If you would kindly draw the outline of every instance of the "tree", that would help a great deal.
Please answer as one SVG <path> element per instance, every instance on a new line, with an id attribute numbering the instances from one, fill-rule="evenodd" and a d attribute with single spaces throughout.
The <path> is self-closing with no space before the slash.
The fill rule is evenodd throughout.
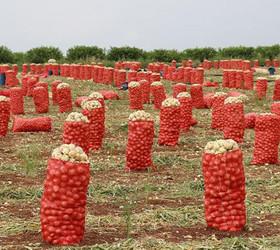
<path id="1" fill-rule="evenodd" d="M 50 59 L 54 59 L 58 61 L 62 59 L 63 59 L 63 54 L 59 48 L 53 47 L 49 47 L 41 46 L 43 47 L 39 47 L 31 49 L 26 52 L 26 58 L 28 62 L 33 63 L 45 63 Z"/>
<path id="2" fill-rule="evenodd" d="M 75 46 L 73 47 L 68 49 L 67 54 L 67 60 L 72 61 L 70 62 L 81 60 L 86 60 L 92 58 L 100 59 L 104 59 L 105 58 L 105 54 L 102 48 L 100 48 L 96 46 Z"/>

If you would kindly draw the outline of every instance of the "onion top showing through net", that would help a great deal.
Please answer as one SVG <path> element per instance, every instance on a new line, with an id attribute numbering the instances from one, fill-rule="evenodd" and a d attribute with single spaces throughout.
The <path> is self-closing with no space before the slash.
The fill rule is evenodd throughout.
<path id="1" fill-rule="evenodd" d="M 187 92 L 182 92 L 178 94 L 177 97 L 178 98 L 190 98 L 191 97 L 189 93 Z"/>
<path id="2" fill-rule="evenodd" d="M 140 110 L 135 112 L 134 112 L 129 115 L 129 121 L 153 121 L 153 120 L 152 116 L 148 113 L 142 110 Z"/>
<path id="3" fill-rule="evenodd" d="M 65 88 L 69 88 L 71 86 L 67 83 L 63 83 L 65 82 L 58 84 L 57 87 L 59 89 Z"/>
<path id="4" fill-rule="evenodd" d="M 88 163 L 89 161 L 88 157 L 81 147 L 77 146 L 73 144 L 63 144 L 57 148 L 54 149 L 52 153 L 52 158 L 60 160 L 65 161 L 80 163 Z"/>
<path id="5" fill-rule="evenodd" d="M 102 99 L 100 98 L 104 99 L 103 95 L 101 93 L 97 92 L 92 92 L 89 96 L 91 98 L 93 98 Z"/>
<path id="6" fill-rule="evenodd" d="M 222 139 L 220 140 L 212 141 L 208 142 L 205 148 L 205 152 L 207 153 L 214 154 L 220 154 L 235 150 L 239 148 L 238 143 L 231 139 Z"/>
<path id="7" fill-rule="evenodd" d="M 99 101 L 95 100 L 91 100 L 91 101 L 86 100 L 82 102 L 81 105 L 82 108 L 87 110 L 91 110 L 99 108 L 103 107 L 102 106 Z"/>
<path id="8" fill-rule="evenodd" d="M 162 86 L 163 85 L 162 82 L 158 81 L 156 81 L 152 83 L 151 86 Z"/>
<path id="9" fill-rule="evenodd" d="M 0 95 L 0 102 L 6 101 L 6 102 L 10 100 L 8 97 Z"/>
<path id="10" fill-rule="evenodd" d="M 140 83 L 135 81 L 131 81 L 128 85 L 129 88 L 133 88 L 141 86 L 140 85 Z"/>
<path id="11" fill-rule="evenodd" d="M 165 107 L 173 107 L 180 106 L 180 102 L 176 99 L 171 97 L 166 99 L 162 102 L 162 106 Z"/>
<path id="12" fill-rule="evenodd" d="M 73 122 L 82 122 L 89 123 L 89 122 L 88 118 L 81 113 L 77 112 L 73 112 L 71 113 L 67 116 L 66 121 Z"/>

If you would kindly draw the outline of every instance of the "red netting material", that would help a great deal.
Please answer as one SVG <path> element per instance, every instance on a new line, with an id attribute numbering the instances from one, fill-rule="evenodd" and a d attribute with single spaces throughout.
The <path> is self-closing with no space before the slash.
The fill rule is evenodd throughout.
<path id="1" fill-rule="evenodd" d="M 159 133 L 158 144 L 161 145 L 174 146 L 178 144 L 178 142 L 180 131 L 180 126 L 181 122 L 180 117 L 180 107 L 162 107 L 160 111 L 160 124 Z"/>
<path id="2" fill-rule="evenodd" d="M 204 95 L 204 101 L 205 105 L 207 108 L 211 108 L 214 100 L 214 93 L 208 93 Z"/>
<path id="3" fill-rule="evenodd" d="M 245 190 L 245 179 L 243 163 L 243 156 L 241 150 L 237 148 L 237 150 L 232 151 L 221 154 L 215 154 L 203 153 L 203 160 L 204 192 L 204 201 L 205 215 L 207 226 L 224 231 L 238 231 L 242 229 L 246 223 Z"/>
<path id="4" fill-rule="evenodd" d="M 192 102 L 191 98 L 185 97 L 178 97 L 178 99 L 180 103 L 180 127 L 182 132 L 188 132 L 190 128 L 191 124 L 192 116 Z"/>
<path id="5" fill-rule="evenodd" d="M 77 122 L 65 121 L 63 127 L 63 143 L 66 144 L 73 144 L 81 147 L 85 153 L 89 153 L 89 140 L 88 142 L 89 134 L 89 123 L 81 122 Z"/>
<path id="6" fill-rule="evenodd" d="M 191 97 L 192 99 L 192 103 L 193 107 L 198 109 L 203 108 L 205 108 L 205 105 L 203 95 L 203 90 L 202 85 L 191 85 L 190 90 Z"/>
<path id="7" fill-rule="evenodd" d="M 255 139 L 253 157 L 252 164 L 263 164 L 267 163 L 272 164 L 278 164 L 278 155 L 279 133 L 279 128 L 280 120 L 279 116 L 275 115 L 267 115 L 259 115 L 256 117 L 255 130 Z"/>
<path id="8" fill-rule="evenodd" d="M 57 88 L 56 93 L 57 91 L 57 99 L 59 107 L 59 112 L 62 113 L 67 112 L 71 112 L 73 107 L 72 106 L 72 99 L 71 88 L 67 87 L 68 88 Z"/>
<path id="9" fill-rule="evenodd" d="M 82 97 L 77 97 L 75 101 L 75 105 L 78 107 L 81 107 L 82 102 L 90 99 L 89 98 L 88 96 L 80 96 Z"/>
<path id="10" fill-rule="evenodd" d="M 105 101 L 106 100 L 116 100 L 120 99 L 118 94 L 116 92 L 109 90 L 100 90 L 99 93 L 101 93 L 103 96 Z"/>
<path id="11" fill-rule="evenodd" d="M 253 75 L 253 71 L 245 71 L 243 72 L 244 84 L 244 89 L 251 90 L 252 90 L 254 86 Z"/>
<path id="12" fill-rule="evenodd" d="M 27 92 L 27 96 L 32 96 L 34 87 L 37 82 L 38 82 L 38 78 L 34 77 L 32 77 L 28 79 L 27 82 L 27 89 L 28 87 Z"/>
<path id="13" fill-rule="evenodd" d="M 135 110 L 142 110 L 143 108 L 142 95 L 142 91 L 141 86 L 137 87 L 129 87 L 129 99 L 130 109 Z"/>
<path id="14" fill-rule="evenodd" d="M 274 102 L 276 103 L 272 103 L 271 106 L 271 113 L 273 113 L 279 116 L 280 116 L 280 102 Z"/>
<path id="15" fill-rule="evenodd" d="M 10 101 L 0 101 L 0 137 L 5 137 L 8 131 L 8 125 L 10 117 Z"/>
<path id="16" fill-rule="evenodd" d="M 44 182 L 44 190 L 41 202 L 40 218 L 41 224 L 41 229 L 43 240 L 52 244 L 67 245 L 79 243 L 83 238 L 85 227 L 86 202 L 87 198 L 87 193 L 90 176 L 89 164 L 85 163 L 75 163 L 54 159 L 49 159 L 46 178 Z"/>
<path id="17" fill-rule="evenodd" d="M 212 115 L 211 128 L 214 129 L 223 130 L 224 118 L 224 102 L 227 97 L 228 96 L 215 96 L 217 97 L 213 97 L 212 110 Z"/>
<path id="18" fill-rule="evenodd" d="M 14 131 L 12 132 L 47 132 L 51 131 L 52 125 L 52 119 L 48 117 L 42 117 L 30 118 L 26 118 L 14 117 L 12 130 Z"/>
<path id="19" fill-rule="evenodd" d="M 268 83 L 266 79 L 258 79 L 256 83 L 256 93 L 257 97 L 259 100 L 265 98 L 266 96 L 267 89 L 267 85 Z"/>
<path id="20" fill-rule="evenodd" d="M 187 85 L 183 84 L 185 85 L 181 84 L 176 84 L 172 86 L 173 92 L 173 97 L 176 98 L 177 98 L 177 95 L 182 92 L 186 92 L 187 90 Z"/>
<path id="21" fill-rule="evenodd" d="M 42 87 L 35 87 L 33 91 L 33 100 L 35 107 L 36 114 L 37 113 L 48 113 L 49 107 L 49 98 L 48 91 L 46 88 Z"/>
<path id="22" fill-rule="evenodd" d="M 153 99 L 154 107 L 156 109 L 160 109 L 161 107 L 162 102 L 166 99 L 166 96 L 164 86 L 160 85 L 162 86 L 153 86 L 152 84 L 151 89 L 151 91 Z"/>
<path id="23" fill-rule="evenodd" d="M 102 106 L 101 108 L 97 108 L 92 110 L 84 110 L 82 111 L 83 115 L 87 116 L 88 119 L 90 123 L 89 124 L 89 135 L 88 137 L 89 149 L 96 150 L 100 149 L 102 146 L 103 139 L 104 133 L 104 127 L 105 118 L 104 109 Z"/>
<path id="24" fill-rule="evenodd" d="M 277 79 L 275 82 L 274 86 L 273 99 L 275 101 L 280 101 L 280 79 Z"/>
<path id="25" fill-rule="evenodd" d="M 145 170 L 152 166 L 152 149 L 154 134 L 154 121 L 129 121 L 128 128 L 128 138 L 126 150 L 126 170 Z"/>
<path id="26" fill-rule="evenodd" d="M 146 80 L 141 80 L 139 81 L 142 91 L 142 98 L 143 104 L 150 103 L 150 83 Z"/>
<path id="27" fill-rule="evenodd" d="M 59 80 L 55 80 L 55 81 L 51 83 L 51 87 L 52 97 L 53 105 L 57 105 L 58 103 L 57 90 L 57 86 L 61 83 L 63 82 Z"/>
<path id="28" fill-rule="evenodd" d="M 20 114 L 24 114 L 24 98 L 23 93 L 21 88 L 17 87 L 10 89 L 10 99 L 11 109 L 11 113 L 15 115 Z"/>
<path id="29" fill-rule="evenodd" d="M 252 112 L 251 113 L 245 114 L 245 128 L 246 128 L 250 129 L 255 127 L 256 115 L 256 113 Z"/>
<path id="30" fill-rule="evenodd" d="M 243 141 L 245 126 L 244 112 L 244 108 L 243 103 L 229 103 L 224 105 L 224 124 L 223 128 L 224 138 L 227 139 L 232 139 L 239 143 Z"/>

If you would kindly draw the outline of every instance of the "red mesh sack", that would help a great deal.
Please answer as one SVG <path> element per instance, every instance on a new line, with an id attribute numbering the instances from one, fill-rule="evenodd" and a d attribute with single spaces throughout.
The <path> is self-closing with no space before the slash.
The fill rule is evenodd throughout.
<path id="1" fill-rule="evenodd" d="M 135 110 L 139 109 L 139 110 L 143 109 L 142 92 L 141 86 L 140 86 L 139 82 L 130 82 L 128 86 L 129 93 L 129 97 L 130 109 L 135 109 Z"/>
<path id="2" fill-rule="evenodd" d="M 268 83 L 266 78 L 262 78 L 260 76 L 257 80 L 256 85 L 256 94 L 258 99 L 260 100 L 266 97 L 267 87 Z"/>
<path id="3" fill-rule="evenodd" d="M 26 118 L 14 117 L 13 122 L 12 132 L 47 132 L 51 131 L 52 125 L 52 119 L 48 117 L 42 117 L 30 118 Z"/>
<path id="4" fill-rule="evenodd" d="M 151 92 L 153 100 L 154 108 L 156 109 L 160 109 L 161 107 L 162 102 L 166 99 L 166 96 L 164 86 L 162 84 L 159 84 L 160 82 L 153 82 L 151 86 Z M 157 85 L 158 83 L 159 85 Z"/>
<path id="5" fill-rule="evenodd" d="M 224 88 L 229 87 L 229 71 L 227 70 L 223 70 L 223 76 L 222 85 Z"/>
<path id="6" fill-rule="evenodd" d="M 85 218 L 86 210 L 87 194 L 90 177 L 90 167 L 88 161 L 84 162 L 72 162 L 54 158 L 54 156 L 48 160 L 47 173 L 44 183 L 44 188 L 41 203 L 40 215 L 41 229 L 43 240 L 51 244 L 62 245 L 71 245 L 79 243 L 83 239 L 85 227 Z"/>
<path id="7" fill-rule="evenodd" d="M 244 82 L 244 89 L 251 90 L 252 90 L 254 86 L 253 75 L 253 71 L 247 70 L 246 71 L 245 70 L 243 74 Z"/>
<path id="8" fill-rule="evenodd" d="M 278 115 L 267 113 L 256 116 L 255 129 L 255 139 L 253 157 L 252 164 L 278 164 L 278 155 L 279 133 L 279 129 L 280 119 Z"/>
<path id="9" fill-rule="evenodd" d="M 5 81 L 5 85 L 7 85 L 9 87 L 13 87 L 17 86 L 19 82 L 16 76 L 16 72 L 12 70 L 9 70 L 5 72 L 6 79 Z"/>
<path id="10" fill-rule="evenodd" d="M 174 146 L 178 144 L 178 140 L 179 138 L 181 121 L 180 118 L 180 105 L 179 101 L 173 98 L 167 98 L 162 104 L 162 106 L 160 110 L 160 124 L 159 133 L 158 144 L 161 145 Z"/>
<path id="11" fill-rule="evenodd" d="M 243 77 L 243 71 L 239 70 L 237 71 L 236 72 L 236 78 L 235 87 L 239 89 L 243 88 L 243 80 L 244 82 Z"/>
<path id="12" fill-rule="evenodd" d="M 23 76 L 22 79 L 22 92 L 23 96 L 26 96 L 27 95 L 28 87 L 28 76 Z"/>
<path id="13" fill-rule="evenodd" d="M 34 87 L 38 81 L 38 78 L 34 77 L 32 77 L 28 79 L 27 83 L 28 87 L 27 92 L 27 96 L 32 96 L 32 94 Z"/>
<path id="14" fill-rule="evenodd" d="M 245 114 L 245 128 L 252 129 L 250 128 L 255 128 L 256 115 L 257 114 L 253 112 L 251 113 Z"/>
<path id="15" fill-rule="evenodd" d="M 4 96 L 0 96 L 0 137 L 5 137 L 8 131 L 8 125 L 10 117 L 10 102 L 9 98 L 8 98 Z"/>
<path id="16" fill-rule="evenodd" d="M 228 73 L 229 83 L 228 87 L 231 88 L 236 88 L 236 71 L 234 70 L 229 70 Z"/>
<path id="17" fill-rule="evenodd" d="M 197 125 L 198 122 L 197 121 L 195 117 L 192 117 L 191 122 L 191 126 L 193 126 Z"/>
<path id="18" fill-rule="evenodd" d="M 177 98 L 178 94 L 182 92 L 186 92 L 187 90 L 187 85 L 183 83 L 178 83 L 172 86 L 173 92 L 173 97 L 176 98 Z"/>
<path id="19" fill-rule="evenodd" d="M 66 144 L 73 144 L 81 147 L 85 153 L 89 153 L 89 145 L 88 141 L 89 135 L 89 122 L 87 118 L 80 113 L 74 112 L 69 114 L 63 126 L 63 143 Z"/>
<path id="20" fill-rule="evenodd" d="M 150 83 L 146 80 L 140 80 L 139 82 L 141 87 L 142 93 L 142 100 L 144 104 L 149 103 L 150 103 Z"/>
<path id="21" fill-rule="evenodd" d="M 48 113 L 49 107 L 49 100 L 48 91 L 46 88 L 42 87 L 35 87 L 33 91 L 33 100 L 35 108 L 36 113 Z"/>
<path id="22" fill-rule="evenodd" d="M 188 132 L 190 128 L 191 124 L 192 116 L 192 101 L 190 95 L 186 92 L 181 92 L 177 97 L 180 103 L 180 125 L 181 131 L 186 132 Z"/>
<path id="23" fill-rule="evenodd" d="M 205 105 L 207 108 L 211 108 L 213 103 L 214 97 L 214 93 L 208 93 L 204 95 L 204 101 Z"/>
<path id="24" fill-rule="evenodd" d="M 213 98 L 212 109 L 212 113 L 211 128 L 214 129 L 223 130 L 224 120 L 225 113 L 224 112 L 224 102 L 227 97 L 227 94 L 222 92 L 217 92 Z"/>
<path id="25" fill-rule="evenodd" d="M 276 101 L 280 101 L 280 79 L 276 79 L 278 80 L 275 80 L 274 89 L 273 96 L 273 100 Z"/>
<path id="26" fill-rule="evenodd" d="M 77 97 L 75 101 L 75 105 L 78 107 L 81 107 L 82 102 L 90 99 L 89 98 L 88 96 L 80 96 L 82 97 Z"/>
<path id="27" fill-rule="evenodd" d="M 245 126 L 244 109 L 243 103 L 239 101 L 236 97 L 229 97 L 225 100 L 224 109 L 224 124 L 223 128 L 224 138 L 227 139 L 232 139 L 239 143 L 243 142 Z"/>
<path id="28" fill-rule="evenodd" d="M 109 90 L 99 90 L 101 91 L 97 91 L 102 94 L 104 98 L 104 100 L 116 100 L 120 99 L 118 94 L 116 92 Z"/>
<path id="29" fill-rule="evenodd" d="M 192 84 L 190 88 L 190 92 L 192 100 L 192 104 L 194 108 L 200 109 L 201 108 L 205 108 L 205 105 L 203 95 L 203 90 L 202 85 L 198 84 Z"/>
<path id="30" fill-rule="evenodd" d="M 147 168 L 152 167 L 152 149 L 154 134 L 154 123 L 146 112 L 142 111 L 136 111 L 130 115 L 130 120 L 128 126 L 128 139 L 126 149 L 126 170 L 146 170 Z"/>
<path id="31" fill-rule="evenodd" d="M 88 137 L 89 149 L 95 150 L 99 150 L 102 146 L 103 138 L 104 134 L 104 130 L 105 124 L 104 126 L 105 118 L 104 109 L 101 104 L 97 101 L 96 100 L 92 100 L 92 101 L 83 102 L 82 107 L 83 109 L 82 114 L 88 117 L 89 123 L 89 135 Z"/>
<path id="32" fill-rule="evenodd" d="M 10 89 L 0 89 L 0 95 L 8 97 L 10 97 Z"/>
<path id="33" fill-rule="evenodd" d="M 24 114 L 24 97 L 22 91 L 22 89 L 18 87 L 15 87 L 10 89 L 10 99 L 11 109 L 11 113 L 15 115 L 18 114 Z"/>
<path id="34" fill-rule="evenodd" d="M 243 229 L 246 223 L 246 215 L 245 198 L 246 194 L 245 187 L 245 179 L 243 163 L 243 156 L 242 152 L 238 147 L 237 143 L 231 140 L 218 140 L 220 141 L 210 142 L 207 144 L 205 152 L 202 157 L 202 163 L 204 182 L 204 207 L 207 226 L 222 231 L 238 231 Z M 219 151 L 214 151 L 212 147 L 218 143 L 219 148 L 223 148 Z"/>
<path id="35" fill-rule="evenodd" d="M 271 104 L 271 113 L 273 113 L 279 116 L 280 116 L 280 102 L 275 102 Z"/>
<path id="36" fill-rule="evenodd" d="M 67 112 L 71 112 L 72 110 L 72 98 L 71 89 L 67 83 L 68 86 L 65 85 L 65 87 L 59 87 L 64 83 L 62 83 L 57 86 L 57 97 L 59 108 L 59 112 L 62 113 Z"/>
<path id="37" fill-rule="evenodd" d="M 56 80 L 52 82 L 51 85 L 52 98 L 53 104 L 54 105 L 58 104 L 57 95 L 57 86 L 61 83 L 63 82 L 59 80 Z"/>

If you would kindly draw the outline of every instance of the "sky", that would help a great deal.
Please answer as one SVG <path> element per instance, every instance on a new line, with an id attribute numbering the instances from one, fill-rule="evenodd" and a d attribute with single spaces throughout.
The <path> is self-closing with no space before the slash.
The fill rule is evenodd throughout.
<path id="1" fill-rule="evenodd" d="M 95 45 L 99 47 L 108 49 L 114 46 L 133 46 L 148 50 L 159 49 L 161 48 L 183 50 L 187 48 L 204 47 L 223 47 L 243 45 L 248 46 L 269 45 L 280 43 L 280 0 L 139 0 L 18 0 L 2 0 L 1 4 L 0 27 L 0 45 L 4 45 L 15 51 L 26 51 L 31 48 L 39 46 L 58 46 L 64 53 L 69 48 L 76 45 Z"/>

